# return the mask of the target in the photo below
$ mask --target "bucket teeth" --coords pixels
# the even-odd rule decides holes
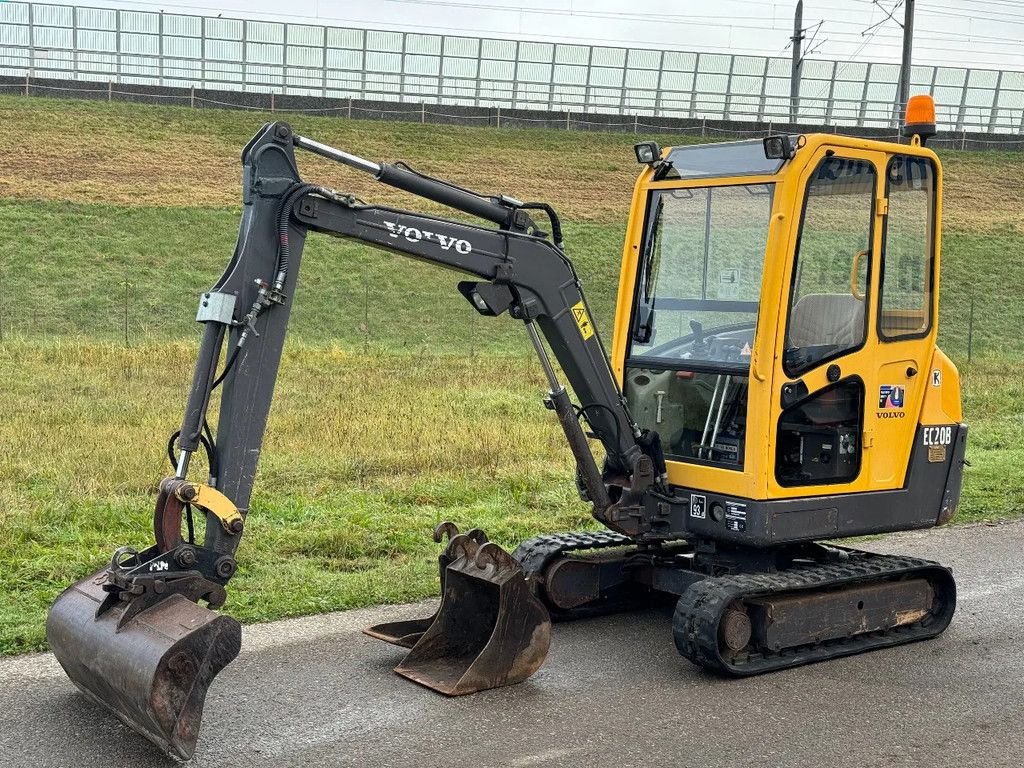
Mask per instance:
[[[546,657],[550,643],[550,618],[545,608],[532,592],[522,567],[509,553],[475,530],[453,536],[440,560],[447,563],[442,572],[442,602],[434,617],[408,622],[396,622],[371,628],[368,633],[379,637],[376,631],[385,626],[398,629],[413,625],[425,627],[407,656],[395,669],[398,674],[446,695],[461,695],[521,682],[538,670]]]
[[[206,693],[215,676],[240,653],[241,627],[235,620],[202,607],[180,594],[171,594],[121,623],[131,603],[115,605],[96,614],[109,595],[103,588],[108,573],[104,569],[66,589],[49,610],[46,627],[47,640],[55,656],[73,683],[93,700],[112,711],[122,721],[173,756],[186,760],[193,754],[199,732]]]

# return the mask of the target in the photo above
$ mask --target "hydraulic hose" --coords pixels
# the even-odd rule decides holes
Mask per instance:
[[[552,238],[556,247],[561,251],[563,248],[564,242],[560,220],[556,212],[550,204],[541,202],[527,202],[519,206],[523,209],[544,211],[550,221]]]

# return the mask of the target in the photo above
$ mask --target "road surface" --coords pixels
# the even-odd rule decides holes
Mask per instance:
[[[371,623],[419,614],[431,606],[384,607],[246,627],[241,656],[220,675],[210,691],[198,750],[189,765],[197,768],[307,766],[602,766],[759,767],[1024,766],[1024,658],[1019,643],[1024,601],[1024,522],[903,534],[866,543],[865,548],[935,558],[955,568],[961,604],[949,630],[940,639],[744,680],[723,680],[709,676],[676,655],[666,614],[655,612],[556,625],[551,653],[540,672],[520,686],[449,700],[391,673],[403,652],[362,635],[359,629]],[[174,763],[75,690],[49,654],[0,660],[0,767],[167,768]]]

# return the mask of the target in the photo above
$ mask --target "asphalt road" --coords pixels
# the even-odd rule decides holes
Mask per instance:
[[[403,652],[362,635],[359,628],[377,621],[419,614],[430,606],[404,606],[348,612],[246,628],[241,656],[220,675],[210,692],[197,754],[189,766],[632,766],[757,767],[808,766],[958,766],[1021,766],[1024,762],[1024,657],[1018,645],[1024,602],[1024,522],[899,535],[868,543],[865,548],[935,558],[955,568],[961,603],[949,631],[935,640],[739,681],[710,677],[675,654],[667,616],[656,612],[556,625],[551,653],[541,671],[523,685],[449,700],[391,673]],[[157,750],[77,692],[48,653],[0,661],[0,767],[172,767]]]

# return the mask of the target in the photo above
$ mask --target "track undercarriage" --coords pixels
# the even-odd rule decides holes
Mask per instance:
[[[742,550],[704,542],[638,543],[618,533],[605,531],[543,535],[522,542],[512,554],[533,597],[520,596],[519,600],[542,603],[552,621],[563,621],[627,611],[677,600],[672,622],[673,639],[680,654],[703,668],[729,676],[747,676],[935,637],[946,629],[955,611],[956,589],[950,570],[934,562],[896,555],[883,555],[834,545],[798,544],[771,550]],[[417,621],[383,625],[366,630],[369,635],[406,647],[413,647],[438,616],[447,614],[443,603],[438,615]],[[450,546],[440,558],[441,577],[457,559]],[[498,628],[486,634],[493,644],[501,640]],[[468,534],[476,541],[487,541],[480,531]],[[451,524],[442,524],[450,535],[457,532]],[[452,589],[445,589],[445,599],[450,601]]]

